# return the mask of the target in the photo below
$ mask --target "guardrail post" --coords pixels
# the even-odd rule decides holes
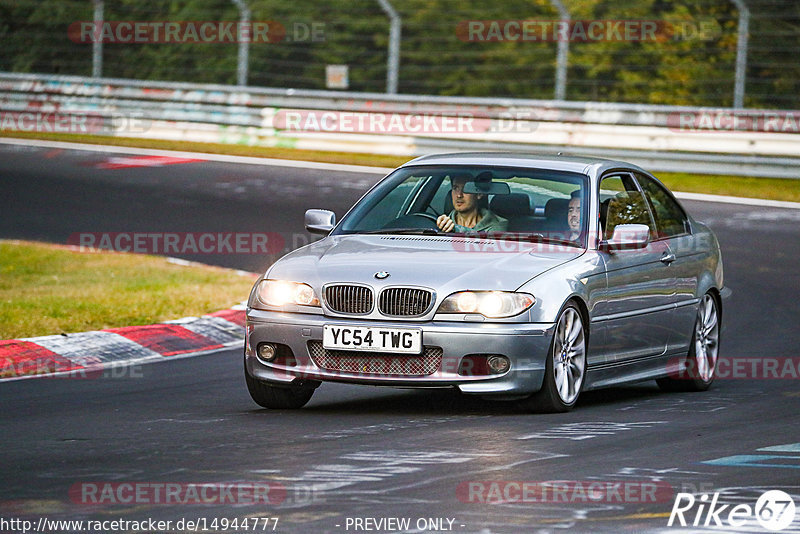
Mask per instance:
[[[748,48],[749,26],[750,12],[743,0],[732,0],[739,11],[738,28],[736,65],[735,76],[734,99],[734,108],[744,108],[744,103],[746,72]]]
[[[401,20],[398,14],[388,0],[378,0],[379,4],[390,20],[390,30],[388,54],[387,65],[387,83],[386,92],[389,94],[396,94],[398,89],[399,61],[401,34]]]
[[[237,34],[237,38],[239,43],[238,50],[237,75],[237,85],[242,86],[246,86],[248,82],[249,54],[249,46],[252,36],[252,32],[250,26],[251,16],[251,12],[244,0],[232,0],[234,4],[238,7],[240,14],[240,24]]]
[[[94,6],[94,32],[92,64],[92,78],[98,78],[102,77],[103,63],[103,49],[102,34],[101,30],[104,16],[104,0],[93,0]]]
[[[569,43],[568,39],[559,38],[557,45],[557,59],[555,83],[555,100],[565,100]],[[550,0],[552,5],[559,11],[560,21],[558,22],[569,24],[570,20],[570,14],[564,5],[561,0]]]

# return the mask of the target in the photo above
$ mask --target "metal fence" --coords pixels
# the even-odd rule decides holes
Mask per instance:
[[[800,109],[800,3],[789,0],[698,0],[692,1],[628,0],[614,3],[601,0],[506,0],[495,5],[457,0],[334,0],[330,2],[259,0],[0,0],[0,70],[5,71],[304,89],[338,88],[350,91],[473,97],[500,97],[676,105]]]
[[[302,149],[361,152],[410,156],[434,152],[468,150],[495,150],[541,153],[567,152],[630,160],[655,171],[663,171],[800,178],[800,113],[791,112],[622,104],[402,95],[266,88],[60,76],[0,73],[0,130],[67,133],[266,146],[292,147]]]

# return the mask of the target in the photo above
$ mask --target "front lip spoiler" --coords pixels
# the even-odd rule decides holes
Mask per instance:
[[[318,367],[311,361],[313,366],[283,366],[266,363],[259,360],[259,363],[271,371],[274,378],[289,382],[296,380],[332,381],[384,386],[399,386],[441,388],[455,387],[468,383],[482,382],[507,378],[511,371],[494,375],[481,375],[471,376],[438,370],[430,375],[393,375],[365,374],[334,371]]]
[[[467,379],[471,382],[490,379],[503,378],[508,374],[477,377],[466,377],[458,375],[452,379],[441,379],[437,381],[425,381],[430,377],[386,376],[374,376],[338,373],[330,373],[322,370],[314,371],[299,371],[297,376],[286,373],[287,384],[297,380],[321,382],[339,382],[343,383],[390,387],[399,387],[435,389],[445,389],[456,388],[463,383],[463,379]]]
[[[256,378],[270,382],[278,386],[289,387],[298,386],[307,383],[317,386],[322,382],[330,382],[404,389],[457,389],[463,393],[483,395],[526,395],[538,389],[541,385],[545,369],[512,370],[500,375],[489,375],[473,377],[449,374],[430,381],[428,377],[387,377],[346,374],[337,372],[333,373],[317,369],[307,370],[291,368],[296,374],[271,366],[265,366],[261,361],[257,367],[250,367],[254,362],[247,363],[249,356],[246,360],[246,366]],[[520,384],[525,384],[522,392],[520,388]]]

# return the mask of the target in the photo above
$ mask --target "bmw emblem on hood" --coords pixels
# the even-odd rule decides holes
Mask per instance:
[[[385,271],[381,271],[374,274],[375,278],[380,280],[388,278],[390,275],[391,274]]]

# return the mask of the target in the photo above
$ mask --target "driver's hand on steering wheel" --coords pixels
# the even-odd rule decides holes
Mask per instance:
[[[453,220],[448,216],[448,215],[444,214],[439,216],[436,220],[437,227],[444,232],[449,232],[453,231],[455,224]]]

